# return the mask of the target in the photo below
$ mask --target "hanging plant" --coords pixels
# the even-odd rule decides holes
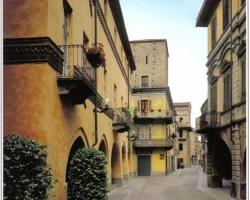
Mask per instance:
[[[105,67],[105,55],[104,51],[103,46],[101,43],[97,43],[97,45],[94,45],[93,43],[92,47],[88,48],[87,49],[86,55],[87,59],[93,67],[97,68],[97,67],[101,66]]]

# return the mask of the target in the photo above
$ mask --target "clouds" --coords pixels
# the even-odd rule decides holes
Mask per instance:
[[[151,0],[120,0],[123,12],[125,22],[130,40],[154,38],[166,38],[168,42],[168,46],[170,55],[169,62],[169,83],[171,90],[172,97],[175,102],[186,101],[191,101],[192,105],[192,125],[195,126],[195,119],[193,118],[200,116],[200,107],[206,98],[207,94],[206,69],[205,65],[207,53],[207,31],[203,28],[196,28],[195,26],[196,18],[203,2],[203,0]]]

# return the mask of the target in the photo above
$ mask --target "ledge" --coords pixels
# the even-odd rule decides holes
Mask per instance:
[[[56,71],[61,73],[62,72],[63,64],[63,53],[52,40],[48,37],[35,37],[31,38],[8,38],[4,39],[3,44],[4,42],[4,63],[5,65],[10,64],[14,64],[35,63],[44,63],[46,62],[50,64]]]

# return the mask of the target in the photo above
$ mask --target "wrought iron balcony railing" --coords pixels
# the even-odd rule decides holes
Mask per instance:
[[[122,132],[127,131],[131,128],[132,122],[132,120],[131,115],[128,109],[124,108],[114,108],[115,114],[113,121],[113,130],[115,130],[119,132]]]
[[[153,110],[147,111],[139,110],[135,110],[135,122],[158,122],[162,123],[163,122],[168,123],[172,123],[173,119],[173,113],[170,111],[164,110],[158,109],[160,110]]]
[[[207,113],[203,113],[200,117],[196,118],[196,128],[197,132],[201,133],[208,130],[209,129],[219,128],[221,124],[221,116],[220,118],[221,113],[219,112],[205,112]]]
[[[91,96],[93,96],[96,94],[95,83],[95,70],[88,61],[86,57],[85,50],[83,45],[60,45],[58,46],[64,54],[63,71],[61,74],[58,74],[58,80],[59,90],[61,95],[69,95],[75,104],[85,104],[85,100]]]
[[[171,139],[147,139],[141,140],[143,139],[137,139],[139,140],[135,140],[133,144],[134,144],[134,147],[157,147],[168,148],[172,148],[174,145],[174,141]]]
[[[88,61],[86,57],[85,50],[83,46],[84,45],[59,45],[58,47],[63,51],[64,55],[63,69],[63,73],[58,75],[59,78],[76,79],[84,79],[90,84],[94,87],[95,87],[95,73],[94,69]]]

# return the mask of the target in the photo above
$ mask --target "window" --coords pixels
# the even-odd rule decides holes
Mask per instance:
[[[160,154],[160,160],[164,160],[164,154]]]
[[[183,144],[181,142],[179,145],[179,151],[183,151]]]
[[[211,23],[211,38],[212,48],[215,46],[216,42],[216,15],[215,15],[212,20]]]
[[[210,109],[211,107],[211,112],[216,112],[217,110],[217,83],[213,83],[210,88],[210,101],[211,105]]]
[[[138,133],[139,139],[140,140],[149,140],[150,139],[149,126],[147,125],[140,125],[139,132],[138,131],[139,135]]]
[[[230,7],[229,0],[223,0],[223,30],[225,30],[229,24],[230,20]]]
[[[183,131],[181,129],[179,132],[179,138],[182,138],[183,136]]]
[[[141,76],[141,86],[144,87],[149,87],[149,76]]]
[[[104,16],[107,22],[107,0],[104,0]]]
[[[117,87],[114,83],[114,100],[113,98],[114,102],[114,108],[117,108]]]
[[[144,112],[148,112],[149,108],[148,110],[149,107],[148,106],[148,100],[141,100],[141,111]]]
[[[241,62],[241,73],[242,71],[241,76],[242,76],[241,79],[241,100],[244,101],[246,100],[246,63],[244,58]]]
[[[231,73],[226,73],[224,79],[224,111],[225,111],[231,108]]]
[[[179,122],[182,122],[183,120],[183,118],[181,116],[179,119]]]
[[[146,64],[148,64],[148,56],[146,56]]]
[[[83,32],[83,46],[86,47],[88,46],[89,39],[84,31]]]
[[[116,46],[117,35],[117,31],[115,26],[114,28],[114,43]]]

